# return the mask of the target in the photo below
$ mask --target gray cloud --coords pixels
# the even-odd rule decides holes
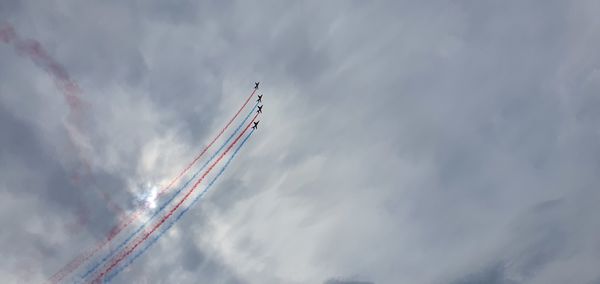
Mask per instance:
[[[330,279],[326,281],[325,280],[324,284],[372,284],[372,282],[357,281],[349,280],[348,281],[344,280],[332,279]]]
[[[50,4],[37,1],[0,1],[0,15],[24,37],[37,39],[82,87],[89,108],[84,121],[91,174],[74,180],[82,165],[77,146],[69,142],[66,122],[67,107],[47,74],[7,45],[0,45],[0,188],[2,220],[0,278],[7,282],[42,281],[86,247],[100,239],[119,217],[102,196],[105,192],[123,209],[130,209],[141,190],[170,178],[207,144],[249,92],[253,81],[260,81],[266,107],[261,126],[208,196],[145,255],[114,280],[118,283],[363,283],[331,277],[350,275],[376,283],[593,283],[598,280],[597,210],[598,141],[600,72],[598,5],[592,1],[569,3],[563,1],[504,3],[482,1],[370,3],[365,1],[303,2],[181,1],[177,3],[109,1],[98,3],[65,0]]]
[[[516,284],[517,282],[507,279],[505,273],[505,269],[503,265],[493,265],[493,266],[483,269],[479,272],[467,275],[458,280],[452,282],[450,283],[457,284],[475,284],[479,283],[504,284]]]

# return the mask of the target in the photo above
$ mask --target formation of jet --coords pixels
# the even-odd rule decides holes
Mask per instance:
[[[253,124],[252,129],[256,130],[260,121],[254,121]],[[261,103],[263,95],[258,95],[257,103]],[[257,113],[262,113],[262,111],[263,105],[259,105],[258,108]],[[260,82],[254,82],[255,86],[254,88],[256,91],[259,87]]]

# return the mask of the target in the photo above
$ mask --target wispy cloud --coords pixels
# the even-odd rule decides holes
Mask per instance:
[[[53,77],[5,43],[0,44],[0,213],[2,219],[0,277],[6,282],[23,282],[23,271],[36,283],[44,280],[81,251],[102,238],[118,219],[95,190],[108,193],[127,212],[146,183],[163,184],[188,162],[185,158],[203,148],[247,95],[253,81],[260,81],[266,107],[259,131],[201,205],[193,209],[146,254],[116,278],[116,282],[210,283],[325,283],[333,281],[384,283],[469,283],[481,281],[504,283],[591,283],[598,280],[598,254],[593,236],[597,235],[598,136],[600,75],[598,4],[593,1],[495,3],[483,1],[421,2],[308,1],[289,3],[270,1],[257,4],[235,1],[182,1],[166,4],[155,1],[141,3],[54,1],[0,1],[0,18],[13,26],[21,38],[36,39],[45,51],[84,92],[91,107],[84,136],[94,150],[89,152],[94,165],[88,184],[70,179],[79,168],[65,125],[69,109]],[[83,214],[87,222],[76,235],[71,228]]]

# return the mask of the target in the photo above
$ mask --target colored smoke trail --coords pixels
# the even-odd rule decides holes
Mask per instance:
[[[63,279],[78,268],[114,239],[117,235],[141,216],[144,211],[148,209],[148,204],[144,203],[143,207],[136,210],[124,221],[114,226],[109,232],[104,240],[97,244],[95,248],[86,253],[81,253],[70,262],[62,268],[48,280],[52,283],[57,283]],[[207,151],[226,130],[245,107],[256,92],[256,88],[247,98],[244,103],[235,114],[206,147],[174,178],[163,188],[157,193],[157,198],[159,198],[167,192]]]
[[[38,41],[31,39],[21,39],[16,33],[13,27],[9,23],[0,24],[0,40],[8,44],[12,44],[19,54],[29,58],[39,67],[50,74],[58,88],[62,93],[71,111],[79,115],[82,107],[84,103],[79,96],[83,93],[81,89],[76,82],[71,79],[66,69],[53,58],[49,54]]]
[[[244,129],[239,135],[219,157],[208,169],[196,182],[192,187],[186,194],[157,224],[148,232],[141,238],[130,248],[122,254],[114,261],[101,273],[95,278],[94,282],[101,279],[111,270],[117,265],[134,250],[154,232],[160,226],[170,217],[193,192],[200,183],[216,165],[231,149],[239,140],[248,129],[252,123],[256,118],[259,114],[255,114],[254,118],[252,120]]]
[[[185,208],[176,216],[174,221],[170,222],[160,233],[151,240],[125,263],[121,266],[117,268],[114,272],[108,275],[105,282],[109,282],[138,258],[142,255],[157,241],[176,223],[180,220],[180,219],[189,209],[193,207],[196,202],[210,189],[215,182],[224,172],[230,163],[247,141],[254,132],[254,129],[252,129],[239,145],[214,178],[210,182],[204,190],[194,198],[190,205]]]
[[[0,41],[12,45],[16,50],[19,55],[29,58],[35,65],[39,67],[51,76],[55,84],[61,93],[69,108],[69,112],[67,118],[66,128],[70,141],[75,147],[79,158],[83,164],[79,169],[85,173],[76,173],[73,178],[77,182],[81,175],[90,175],[91,169],[89,160],[84,153],[86,148],[90,151],[90,147],[86,140],[85,129],[82,125],[83,115],[88,104],[80,98],[83,92],[79,86],[69,75],[65,68],[52,57],[44,48],[41,43],[33,39],[23,39],[16,33],[14,27],[6,22],[0,25]],[[113,208],[117,211],[122,211],[119,206],[113,203],[105,193],[100,193],[103,198],[108,204],[109,209]]]
[[[166,188],[162,190],[158,193],[157,198],[161,197],[168,189],[188,171],[206,152],[226,130],[245,107],[256,92],[256,88],[248,97],[242,106],[238,110],[235,114],[228,122],[220,131],[216,137],[214,137],[212,141],[195,157],[193,161],[186,166],[183,171],[170,182]]]
[[[117,246],[99,261],[95,264],[90,267],[81,277],[83,279],[87,278],[90,274],[94,272],[100,265],[113,256],[115,252],[119,251],[124,246],[136,235],[142,230],[146,228],[162,210],[168,206],[179,194],[184,189],[194,180],[197,176],[229,143],[234,136],[238,133],[242,126],[244,126],[249,118],[254,112],[257,107],[258,103],[257,102],[250,111],[237,127],[223,143],[217,151],[195,172],[193,176],[189,179],[165,202],[158,208],[148,220],[141,225]]]
[[[38,41],[31,39],[22,39],[16,32],[13,26],[8,23],[0,23],[0,41],[13,46],[19,55],[29,58],[36,65],[50,75],[59,91],[61,92],[69,110],[65,124],[65,128],[67,132],[70,143],[75,147],[77,156],[83,165],[78,168],[79,173],[74,173],[73,180],[77,183],[81,176],[90,176],[90,161],[86,156],[85,152],[91,148],[85,140],[86,136],[83,130],[86,129],[82,125],[84,110],[87,105],[80,97],[83,93],[82,89],[79,86],[69,75],[65,68],[52,57],[50,55]],[[117,213],[123,210],[104,192],[100,192],[101,197],[106,201],[107,207]],[[86,208],[80,208],[79,212],[87,212]],[[56,273],[51,279],[58,275]],[[87,216],[81,219],[86,220]]]
[[[69,142],[75,147],[77,155],[83,165],[78,168],[78,173],[75,173],[73,177],[74,182],[78,182],[82,176],[91,176],[91,171],[90,162],[85,153],[85,150],[93,150],[86,141],[85,129],[82,125],[83,115],[88,104],[80,98],[83,92],[79,86],[69,75],[65,68],[54,59],[50,55],[38,41],[31,39],[24,39],[19,36],[11,25],[7,23],[0,23],[0,41],[12,45],[16,50],[19,55],[29,58],[35,65],[39,67],[51,76],[55,84],[61,93],[69,108],[69,112],[65,124],[65,128],[68,134]],[[97,192],[107,204],[107,208],[117,214],[123,211],[117,204],[112,201],[109,195],[105,192]],[[49,281],[56,278],[61,278],[64,273],[63,268],[52,276]],[[87,212],[87,210],[81,207],[80,212]],[[66,267],[72,266],[74,262],[70,262]]]
[[[76,82],[71,79],[66,69],[50,56],[49,54],[38,41],[31,39],[22,39],[15,31],[14,27],[7,23],[0,23],[0,41],[11,45],[16,49],[17,53],[32,60],[34,64],[42,69],[51,76],[55,84],[62,94],[66,102],[69,107],[69,111],[66,129],[71,142],[77,149],[77,153],[84,164],[83,170],[89,173],[89,163],[85,157],[83,151],[85,147],[81,141],[82,134],[80,121],[82,117],[84,102],[80,97],[82,91]]]

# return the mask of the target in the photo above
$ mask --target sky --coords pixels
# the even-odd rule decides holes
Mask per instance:
[[[291,283],[356,284],[407,283],[600,283],[600,205],[600,53],[600,2],[591,0],[573,1],[270,1],[74,1],[0,0],[0,25],[11,25],[20,39],[36,40],[62,69],[49,68],[49,61],[32,60],[25,49],[0,40],[0,256],[0,277],[3,283],[42,283],[85,249],[99,241],[136,203],[142,193],[168,181],[208,143],[252,91],[253,82],[260,81],[264,104],[260,126],[209,194],[145,254],[114,279],[113,283]],[[68,104],[64,82],[76,82],[79,104]]]

